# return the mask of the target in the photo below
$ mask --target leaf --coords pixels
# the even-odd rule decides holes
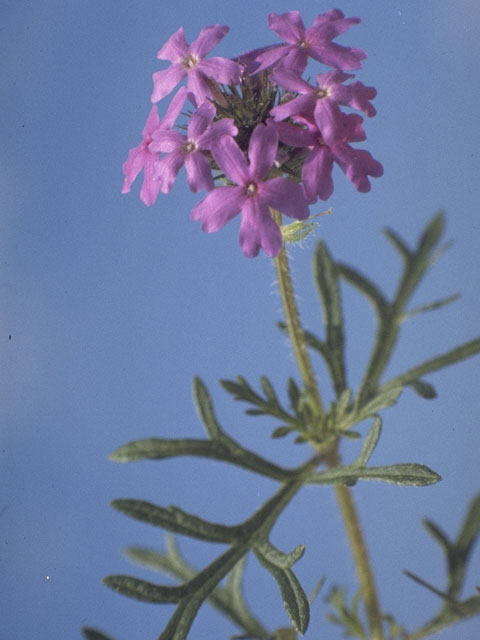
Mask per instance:
[[[204,383],[199,377],[195,377],[193,381],[193,396],[195,405],[199,416],[207,431],[207,432],[212,440],[220,439],[223,433],[215,415],[212,402],[208,391]]]
[[[133,441],[123,445],[110,454],[109,458],[111,461],[123,463],[137,461],[146,459],[157,460],[180,456],[191,456],[211,458],[224,459],[222,455],[223,451],[217,444],[207,440],[193,439],[173,439],[150,438],[146,439]]]
[[[173,587],[157,585],[147,581],[124,575],[112,575],[106,577],[103,581],[106,586],[115,591],[125,596],[145,602],[161,604],[166,603],[178,603],[185,594],[185,589],[182,587]]]
[[[265,395],[272,403],[279,404],[275,391],[272,384],[266,376],[261,376],[260,381],[263,392],[264,391]]]
[[[228,575],[225,587],[217,586],[208,598],[208,602],[252,637],[257,637],[263,640],[267,640],[271,636],[250,611],[243,597],[242,589],[243,575],[245,560],[245,556],[235,565]],[[180,555],[173,536],[167,536],[168,553],[161,553],[150,549],[135,547],[126,549],[126,555],[136,563],[151,569],[167,573],[186,582],[199,573],[185,561]]]
[[[341,276],[349,282],[353,286],[365,295],[365,296],[373,306],[377,314],[381,317],[388,315],[390,305],[387,299],[378,287],[368,278],[357,270],[343,263],[337,263],[337,267]]]
[[[410,384],[427,374],[453,364],[476,354],[480,352],[480,338],[476,338],[425,362],[390,380],[380,387],[380,391],[399,386],[400,385],[404,386]]]
[[[307,630],[309,622],[310,611],[308,599],[299,582],[295,575],[291,569],[282,569],[271,562],[255,548],[255,553],[259,561],[272,575],[278,584],[286,611],[293,625],[297,632],[303,635]]]
[[[411,486],[427,486],[436,483],[441,480],[440,476],[425,465],[414,463],[402,463],[380,467],[374,467],[360,468],[354,465],[342,467],[335,467],[325,471],[312,473],[309,477],[308,482],[315,484],[324,484],[337,483],[348,484],[357,479],[374,480],[400,485]]]
[[[344,357],[344,341],[343,318],[338,278],[338,270],[327,249],[323,242],[318,242],[314,257],[314,274],[315,280],[322,304],[323,319],[326,330],[326,342],[328,349],[333,356],[331,373],[337,396],[347,387]]]
[[[368,432],[359,455],[355,461],[353,466],[365,467],[369,460],[380,438],[382,427],[382,420],[378,415],[374,420],[374,421],[372,426]]]
[[[271,433],[271,437],[275,439],[280,438],[282,438],[286,436],[290,433],[292,432],[292,428],[287,426],[279,426]]]
[[[112,636],[104,634],[104,633],[96,629],[89,627],[82,627],[81,631],[83,635],[86,640],[115,640]]]
[[[412,310],[404,313],[401,321],[404,321],[413,317],[416,315],[434,310],[437,310],[455,301],[460,298],[460,294],[457,293],[452,295],[436,301],[426,305],[423,305]]]
[[[358,422],[375,414],[379,411],[395,404],[402,391],[401,385],[396,387],[390,387],[384,390],[381,388],[377,394],[367,402],[358,408],[354,408],[355,421]]]
[[[289,569],[304,555],[305,549],[305,545],[299,545],[289,553],[286,553],[279,550],[266,539],[262,539],[255,543],[254,548],[259,554],[269,562],[279,568],[284,569]]]
[[[302,394],[298,386],[293,378],[289,377],[287,383],[287,391],[289,398],[291,407],[293,411],[298,412],[299,405],[302,397]]]
[[[452,545],[447,536],[435,523],[427,519],[423,519],[423,523],[428,532],[432,535],[440,545],[445,553],[448,554],[450,551]]]
[[[435,389],[431,384],[426,382],[418,379],[411,382],[410,385],[415,392],[421,397],[425,399],[433,399],[437,397],[437,393]]]
[[[448,592],[450,596],[457,598],[460,593],[464,581],[468,560],[476,541],[480,534],[480,493],[471,502],[466,516],[456,540],[452,546],[448,555],[449,575],[449,583]]]
[[[111,502],[113,507],[130,517],[173,532],[189,536],[194,538],[211,542],[230,543],[242,535],[242,527],[228,526],[210,522],[186,512],[176,507],[164,508],[143,500],[125,499],[117,499]]]
[[[411,251],[400,236],[396,232],[388,228],[384,230],[384,235],[388,238],[404,260],[407,263],[411,256]]]

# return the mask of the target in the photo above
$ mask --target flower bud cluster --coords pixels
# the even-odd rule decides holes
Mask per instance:
[[[316,17],[311,27],[306,29],[298,11],[268,15],[269,26],[283,42],[251,51],[234,59],[206,56],[230,30],[226,25],[206,26],[192,44],[187,43],[182,26],[163,46],[156,56],[171,63],[169,67],[153,74],[152,108],[144,128],[142,142],[130,151],[123,168],[125,179],[121,193],[128,193],[133,182],[143,169],[144,173],[140,196],[145,205],[152,205],[160,194],[170,192],[180,168],[185,165],[188,186],[192,192],[207,191],[205,196],[191,211],[192,219],[201,221],[203,231],[216,232],[240,212],[240,246],[247,257],[255,257],[261,248],[272,258],[282,249],[282,232],[271,213],[274,209],[298,221],[309,218],[309,206],[319,199],[327,200],[333,192],[332,170],[335,162],[360,193],[370,191],[369,177],[381,177],[384,168],[368,151],[351,146],[366,139],[361,112],[371,118],[376,112],[371,102],[377,90],[352,80],[353,74],[345,72],[361,68],[361,62],[366,56],[362,50],[336,44],[332,40],[358,22],[359,18],[345,18],[341,10],[333,9]],[[312,84],[302,78],[310,58],[334,69],[318,74]],[[184,79],[186,83],[177,90],[161,120],[156,104],[173,92]],[[341,106],[354,110],[345,113]]]

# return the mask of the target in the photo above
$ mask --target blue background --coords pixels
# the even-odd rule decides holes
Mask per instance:
[[[277,40],[267,27],[267,13],[301,9],[306,25],[331,6],[303,1],[181,2],[91,0],[3,1],[1,12],[2,121],[0,125],[1,297],[0,568],[3,638],[78,638],[80,625],[99,626],[120,640],[156,638],[173,610],[123,599],[100,584],[105,574],[130,573],[155,580],[156,576],[130,565],[120,554],[125,544],[163,546],[163,532],[128,519],[107,506],[114,497],[136,497],[173,505],[225,523],[239,523],[271,495],[276,484],[225,465],[188,460],[118,465],[107,461],[108,453],[127,441],[144,437],[203,437],[189,394],[192,376],[200,374],[212,391],[221,423],[233,437],[285,464],[297,464],[306,452],[268,436],[275,422],[249,417],[215,382],[242,373],[253,383],[266,373],[283,393],[285,378],[297,375],[289,346],[273,325],[282,317],[272,264],[265,254],[248,261],[238,248],[238,219],[217,234],[205,235],[188,215],[197,198],[180,178],[171,193],[147,210],[137,197],[138,183],[130,196],[121,196],[121,167],[129,148],[137,144],[150,107],[151,73],[164,66],[155,58],[157,50],[181,24],[191,42],[205,24],[230,24],[231,32],[214,52],[228,57]],[[368,148],[386,167],[368,195],[359,194],[338,170],[331,216],[321,219],[318,235],[326,241],[334,256],[371,273],[389,294],[399,273],[399,260],[380,230],[390,225],[411,242],[438,207],[448,212],[448,234],[456,243],[431,272],[413,302],[422,304],[460,290],[462,297],[455,305],[411,320],[402,331],[402,343],[387,373],[389,377],[478,335],[479,216],[478,83],[480,7],[475,0],[343,1],[340,9],[363,20],[338,41],[365,49],[369,56],[357,78],[378,88],[377,117],[367,122]],[[440,397],[428,402],[405,390],[397,409],[384,413],[384,434],[371,462],[377,465],[408,461],[424,462],[443,476],[441,484],[422,489],[359,482],[355,492],[381,591],[382,607],[413,629],[438,609],[439,599],[401,574],[405,568],[444,588],[443,555],[421,526],[422,516],[438,521],[451,536],[456,535],[468,503],[479,488],[479,360],[471,359],[429,377]],[[330,487],[321,487],[300,493],[275,530],[273,540],[283,550],[305,542],[308,551],[296,570],[308,592],[322,576],[355,592],[354,570]],[[357,385],[373,338],[373,318],[366,302],[345,287],[351,386]],[[247,596],[269,629],[288,625],[275,584],[250,561],[247,573]],[[290,253],[305,326],[320,331],[319,307],[310,275],[314,238]],[[204,607],[192,630],[192,638],[227,638],[237,630]],[[309,638],[341,638],[340,631],[324,622],[326,589],[313,606]],[[180,544],[188,559],[202,567],[219,549],[181,539]],[[470,620],[437,636],[443,640],[478,637],[480,620]],[[477,548],[465,595],[473,594],[480,568]],[[316,367],[326,401],[333,399],[322,367]],[[344,449],[346,460],[357,450],[358,443]]]

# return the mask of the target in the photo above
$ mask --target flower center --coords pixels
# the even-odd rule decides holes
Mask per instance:
[[[246,185],[247,196],[250,197],[254,196],[257,192],[258,189],[256,184],[253,182],[251,182]]]
[[[183,66],[187,69],[189,70],[194,68],[197,64],[199,60],[199,58],[194,54],[190,54],[184,58],[182,62]]]
[[[196,150],[196,143],[192,140],[188,140],[182,145],[182,150],[184,154],[188,154],[191,153]]]
[[[318,89],[316,92],[316,93],[318,99],[322,99],[328,96],[328,94],[327,90],[323,89]]]
[[[306,40],[302,39],[303,40],[298,41],[296,46],[299,48],[304,50],[309,48],[310,47],[310,43]]]

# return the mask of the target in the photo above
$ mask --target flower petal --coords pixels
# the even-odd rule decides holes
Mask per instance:
[[[202,230],[209,233],[217,231],[224,226],[240,211],[247,196],[243,187],[231,186],[217,187],[211,191],[198,203],[194,207],[191,213],[191,219],[202,221]]]
[[[209,163],[206,157],[199,151],[196,151],[186,155],[185,160],[185,165],[187,176],[187,182],[189,187],[192,192],[198,192],[204,189],[209,191],[214,188],[214,184]]]
[[[306,199],[310,203],[315,202],[318,196],[321,200],[326,200],[332,195],[334,188],[332,176],[333,160],[330,149],[326,146],[321,147],[313,150],[306,159],[303,165],[302,172],[302,183]]]
[[[251,179],[262,180],[271,168],[274,162],[278,146],[278,135],[274,126],[267,126],[263,124],[258,124],[255,128],[250,139],[248,153],[250,164],[249,174]]]
[[[172,62],[180,62],[188,53],[188,45],[185,38],[183,27],[180,27],[167,41],[157,53],[157,59],[168,60]]]
[[[145,161],[144,168],[144,177],[140,193],[140,197],[146,206],[154,204],[158,196],[160,189],[160,184],[156,178],[156,163],[157,159],[155,155],[149,154]]]
[[[162,119],[159,126],[163,129],[170,129],[174,124],[181,112],[185,102],[187,95],[187,91],[186,87],[181,87],[172,99],[165,115]]]
[[[135,148],[130,149],[127,160],[123,163],[122,170],[125,177],[121,192],[123,194],[130,192],[131,186],[134,181],[143,168],[148,152],[143,142]]]
[[[200,61],[197,66],[197,69],[201,70],[207,77],[214,79],[217,83],[230,85],[239,83],[241,72],[241,66],[237,63],[224,57],[212,57]]]
[[[198,107],[209,98],[211,98],[212,94],[208,78],[199,70],[198,66],[188,72],[187,90],[192,93],[189,96],[195,107]]]
[[[166,130],[159,129],[155,133],[152,141],[149,146],[149,150],[164,153],[170,153],[175,150],[180,149],[186,140],[186,137],[176,130]]]
[[[180,169],[183,165],[185,161],[185,156],[181,151],[175,150],[167,156],[158,159],[155,164],[156,177],[160,186],[159,188],[161,192],[165,194],[169,192],[173,186],[176,177]]]
[[[259,184],[259,197],[270,206],[280,211],[288,216],[299,220],[303,220],[309,217],[309,210],[308,205],[305,200],[301,185],[287,178],[275,178]]]
[[[153,81],[154,87],[151,98],[151,102],[157,102],[169,94],[177,85],[187,73],[187,71],[182,64],[176,63],[172,63],[167,69],[153,73]]]
[[[159,120],[157,105],[153,105],[150,111],[142,133],[144,139],[150,139],[153,133],[159,126],[160,121]]]
[[[220,141],[212,150],[216,162],[228,178],[238,185],[243,185],[247,183],[250,175],[247,163],[242,151],[233,139],[229,136],[223,136]]]
[[[268,22],[269,28],[279,35],[284,41],[290,44],[296,44],[302,40],[305,34],[305,27],[299,11],[290,11],[280,15],[273,13],[268,14]]]
[[[196,142],[207,128],[212,122],[216,111],[214,105],[209,102],[204,102],[199,107],[191,116],[188,126],[188,139]]]
[[[197,141],[199,150],[211,150],[214,145],[218,144],[224,135],[233,136],[237,135],[238,131],[231,118],[224,118],[210,125]]]
[[[225,36],[229,31],[229,27],[225,25],[217,25],[219,24],[205,27],[201,30],[199,35],[195,41],[190,45],[190,52],[202,58],[214,48]]]

